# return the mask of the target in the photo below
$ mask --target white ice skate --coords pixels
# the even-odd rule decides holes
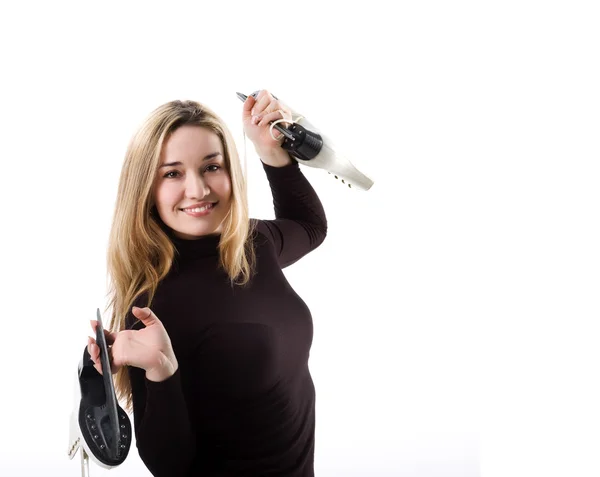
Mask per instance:
[[[98,465],[106,469],[110,469],[118,466],[124,462],[128,454],[131,443],[132,427],[128,416],[118,404],[110,370],[108,350],[99,309],[97,315],[98,324],[96,332],[96,342],[99,346],[103,375],[95,369],[86,345],[82,359],[79,364],[75,386],[75,407],[71,417],[68,456],[72,460],[79,449],[81,456],[81,472],[84,477],[89,477],[89,458]]]
[[[310,122],[287,105],[292,112],[292,120],[300,118],[297,123],[291,124],[289,128],[282,127],[278,124],[286,120],[273,121],[272,126],[285,136],[281,146],[300,163],[306,166],[325,170],[331,174],[349,187],[365,191],[371,188],[373,181],[354,166],[350,160],[343,156],[330,138],[324,135]],[[246,102],[247,96],[238,92],[237,96],[241,100]],[[255,91],[251,96],[256,97],[259,91]]]

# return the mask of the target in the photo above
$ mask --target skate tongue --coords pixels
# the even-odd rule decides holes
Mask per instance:
[[[96,329],[96,341],[100,349],[100,357],[102,366],[104,386],[106,401],[104,412],[107,416],[110,424],[108,429],[103,431],[110,434],[107,440],[107,450],[113,459],[116,459],[119,452],[119,422],[116,395],[113,383],[107,343],[105,336],[99,308],[97,310],[97,319],[98,325]]]

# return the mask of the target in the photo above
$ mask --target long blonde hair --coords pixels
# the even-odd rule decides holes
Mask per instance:
[[[145,303],[139,303],[139,307],[150,306],[159,283],[167,274],[172,266],[175,253],[174,245],[161,226],[153,201],[152,192],[164,142],[179,126],[190,125],[204,127],[217,135],[222,142],[225,164],[230,174],[232,191],[229,211],[224,220],[219,246],[219,264],[228,274],[232,286],[245,286],[249,281],[253,272],[255,256],[251,238],[253,231],[249,218],[246,183],[233,137],[224,123],[215,113],[205,106],[193,101],[172,101],[159,107],[152,112],[132,139],[128,147],[121,173],[108,247],[107,266],[109,285],[107,309],[111,309],[111,317],[108,328],[116,332],[126,329],[126,317],[135,301],[145,297]],[[130,413],[132,407],[131,388],[127,369],[124,365],[115,375],[115,386],[118,398]]]

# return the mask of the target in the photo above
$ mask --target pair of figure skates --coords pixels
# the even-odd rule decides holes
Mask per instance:
[[[71,417],[68,457],[72,460],[79,451],[81,458],[81,471],[83,477],[89,477],[89,460],[106,469],[117,467],[125,461],[131,447],[132,427],[128,415],[118,404],[110,371],[100,374],[95,368],[86,347],[78,367],[76,387],[76,405]],[[285,137],[282,145],[300,164],[325,170],[343,183],[360,190],[369,190],[374,182],[357,169],[348,159],[336,154],[330,139],[320,133],[303,117],[301,126],[297,119],[287,128],[279,127],[279,122],[291,122],[284,119],[272,123],[272,127],[278,129]],[[96,341],[100,349],[100,357],[103,370],[110,370],[108,348],[103,330],[100,311],[97,310],[98,326],[96,330]],[[240,100],[245,101],[247,96],[237,93]]]

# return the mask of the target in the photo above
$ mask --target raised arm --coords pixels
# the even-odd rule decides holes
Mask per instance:
[[[267,91],[262,89],[255,97],[251,95],[245,100],[242,115],[245,133],[252,142],[266,172],[272,192],[276,219],[258,221],[257,230],[268,238],[275,247],[279,263],[282,268],[290,265],[320,245],[325,238],[327,230],[326,217],[320,200],[312,187],[300,170],[299,165],[281,146],[281,136],[273,135],[270,126],[271,122],[284,118],[290,118],[291,110]]]
[[[327,220],[322,204],[313,188],[300,169],[299,164],[294,160],[290,164],[280,167],[275,167],[262,163],[272,192],[276,220],[258,220],[257,230],[266,236],[274,245],[282,268],[292,264],[311,251],[315,249],[324,241],[327,231]]]

